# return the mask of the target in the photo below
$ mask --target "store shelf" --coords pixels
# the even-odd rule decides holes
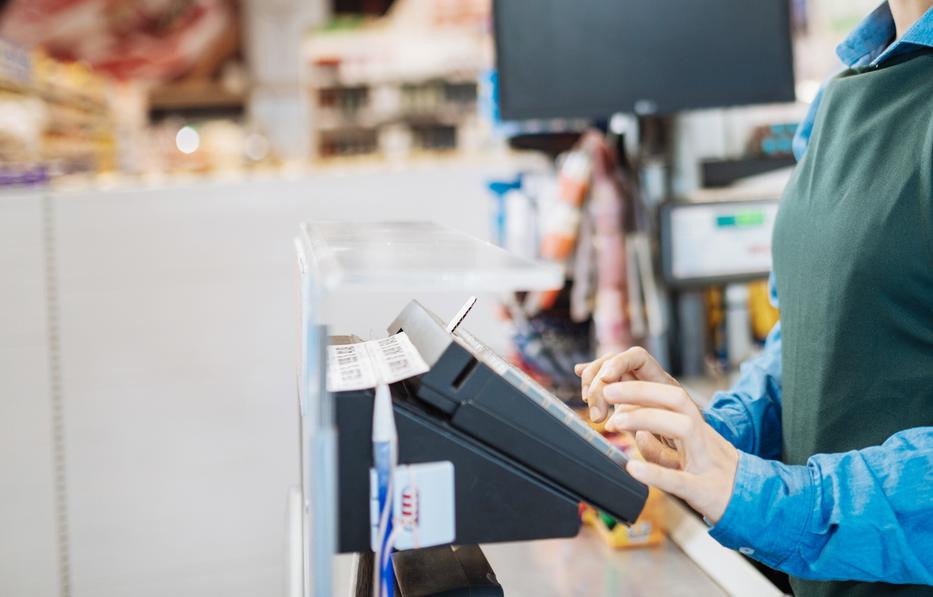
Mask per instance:
[[[162,85],[152,90],[149,95],[150,110],[176,110],[222,108],[242,108],[246,101],[246,94],[228,91],[220,85],[210,81],[188,81]]]
[[[114,168],[116,163],[116,144],[112,112],[105,93],[110,89],[110,82],[81,62],[59,62],[40,50],[28,51],[7,42],[0,42],[0,98],[16,108],[15,126],[6,126],[0,186],[45,183],[49,177],[74,173],[100,173]]]
[[[482,141],[485,130],[477,124],[481,73],[490,66],[488,31],[476,25],[488,17],[488,4],[475,9],[477,13],[461,12],[462,4],[452,12],[461,16],[451,19],[445,18],[446,9],[438,5],[429,9],[400,1],[387,18],[353,24],[353,28],[315,31],[308,38],[305,50],[313,118],[311,136],[315,157],[321,159],[356,157],[362,154],[393,159],[434,152],[441,153],[475,148],[478,138]],[[374,143],[358,143],[362,129],[369,129]],[[442,33],[433,27],[440,22],[447,23]]]

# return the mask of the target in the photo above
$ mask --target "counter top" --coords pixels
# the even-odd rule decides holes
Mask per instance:
[[[592,529],[584,528],[576,538],[484,545],[483,549],[506,595],[545,597],[641,597],[722,597],[728,595],[669,539],[660,547],[620,550],[611,549]],[[352,555],[337,556],[335,571],[335,597],[346,597],[349,593]]]
[[[725,592],[695,564],[669,539],[660,547],[619,550],[610,548],[592,529],[584,528],[576,538],[520,543],[485,545],[483,549],[506,595],[533,595],[537,597],[617,597],[623,595],[630,597],[644,596],[687,597],[726,596]]]

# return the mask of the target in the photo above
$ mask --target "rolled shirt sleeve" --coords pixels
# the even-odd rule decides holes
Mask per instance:
[[[740,377],[730,391],[717,393],[704,413],[705,420],[739,450],[766,458],[776,458],[780,456],[781,444],[781,330],[779,322],[769,335],[762,354],[742,364]]]
[[[810,580],[852,580],[907,584],[933,584],[933,459],[933,426],[899,432],[879,446],[838,454],[821,454],[811,457],[805,466],[790,466],[745,453],[741,453],[732,496],[723,517],[709,532],[717,541],[790,575]]]

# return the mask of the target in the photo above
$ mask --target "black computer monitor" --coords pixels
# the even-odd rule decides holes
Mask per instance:
[[[684,110],[789,101],[795,99],[789,0],[493,0],[500,115],[507,120],[558,118],[602,118],[618,112],[668,114]]]

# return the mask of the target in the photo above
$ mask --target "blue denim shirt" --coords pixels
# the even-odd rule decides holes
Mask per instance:
[[[914,584],[933,584],[933,427],[909,429],[890,437],[883,445],[840,454],[814,454],[804,466],[787,466],[776,460],[781,454],[781,323],[770,334],[762,355],[744,364],[738,381],[730,391],[717,394],[705,414],[706,420],[741,452],[732,496],[723,517],[709,533],[721,543],[794,576],[814,580],[851,580]],[[836,50],[847,67],[879,65],[889,58],[922,46],[933,47],[933,8],[894,44],[895,25],[887,2],[870,14]],[[800,128],[794,145],[798,160],[805,153],[822,95],[821,90]],[[772,300],[777,300],[772,279]]]

